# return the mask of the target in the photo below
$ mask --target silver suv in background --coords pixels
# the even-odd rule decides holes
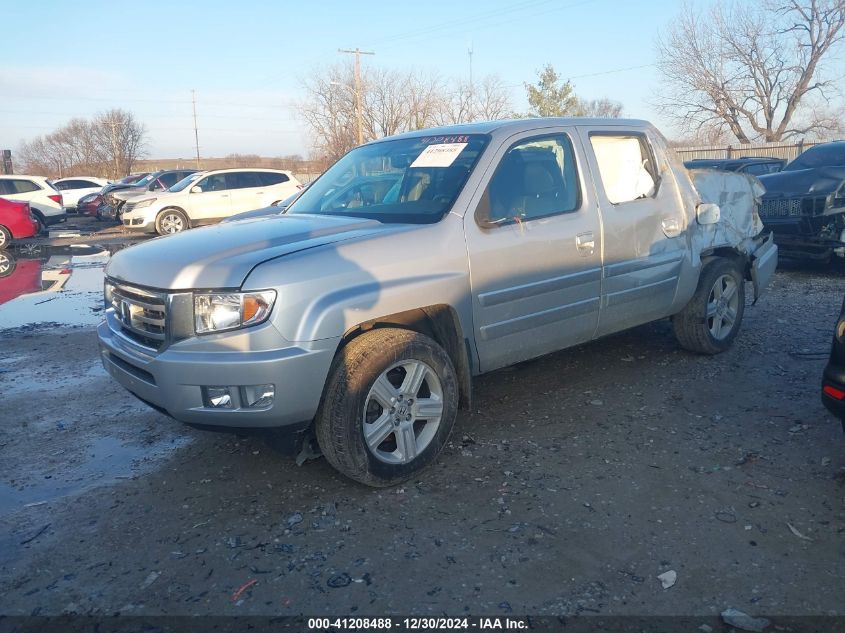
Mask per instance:
[[[153,194],[133,197],[123,206],[123,225],[129,229],[147,232],[155,232],[161,235],[176,233],[192,227],[215,223],[234,214],[277,204],[299,191],[303,186],[290,172],[270,169],[226,169],[200,172],[187,177],[167,190]]]
[[[409,133],[360,146],[343,157],[296,199],[284,214],[244,219],[130,247],[114,255],[106,269],[106,319],[98,328],[102,362],[113,377],[141,400],[183,422],[204,428],[274,431],[300,442],[312,432],[328,461],[346,476],[369,485],[386,486],[409,478],[437,456],[446,443],[459,407],[469,407],[474,376],[658,319],[671,318],[680,346],[705,355],[727,350],[738,333],[745,308],[746,281],[753,282],[755,299],[763,291],[777,265],[777,246],[765,235],[755,209],[762,190],[753,176],[709,170],[689,173],[654,128],[642,120],[537,119],[464,125]]]

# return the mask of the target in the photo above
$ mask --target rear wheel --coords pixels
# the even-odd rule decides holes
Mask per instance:
[[[10,276],[16,267],[16,260],[9,251],[4,250],[0,252],[0,278]]]
[[[745,300],[744,278],[738,266],[734,261],[723,258],[716,258],[706,263],[701,273],[697,290],[683,310],[672,318],[675,334],[682,347],[694,352],[711,355],[719,353],[729,348],[737,334],[744,314]]]
[[[415,332],[397,329],[377,329],[359,336],[341,350],[333,364],[316,422],[316,436],[323,454],[338,471],[359,482],[376,487],[389,486],[408,479],[433,461],[445,445],[455,421],[458,399],[457,377],[448,355],[434,340]]]
[[[159,213],[156,219],[156,230],[159,235],[165,235],[178,233],[188,229],[189,227],[187,218],[181,210],[175,209],[165,209]]]
[[[37,230],[37,234],[41,234],[47,232],[47,226],[43,214],[39,211],[33,209],[32,214],[36,221],[38,225]]]
[[[0,225],[0,249],[5,249],[10,245],[12,237],[10,231],[4,226]]]

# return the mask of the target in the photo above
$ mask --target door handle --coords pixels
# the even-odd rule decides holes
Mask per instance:
[[[584,232],[586,233],[577,234],[575,237],[576,246],[581,256],[585,257],[593,254],[595,249],[595,240],[592,232]]]
[[[229,194],[221,194],[221,197],[229,197]]]
[[[664,235],[670,238],[676,237],[681,234],[681,224],[677,218],[664,218],[661,223],[662,228]]]

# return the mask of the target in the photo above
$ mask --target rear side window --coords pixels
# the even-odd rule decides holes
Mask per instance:
[[[236,172],[228,174],[227,179],[232,182],[229,188],[254,188],[263,186],[262,181],[257,172]]]
[[[653,197],[656,193],[659,183],[655,162],[652,153],[644,135],[636,133],[611,134],[601,133],[593,133],[589,135],[605,193],[609,202],[617,204]]]
[[[10,193],[15,193],[22,194],[40,190],[41,188],[32,181],[21,179],[9,180],[7,184],[11,185],[11,189]]]
[[[545,137],[537,137],[518,142],[511,147],[500,162],[490,182],[486,193],[489,199],[488,217],[478,218],[483,224],[496,225],[551,216],[576,211],[580,205],[580,192],[574,155],[570,140],[565,134]]]
[[[289,179],[287,175],[281,173],[269,172],[255,172],[259,178],[262,186],[270,186],[287,182]]]
[[[0,195],[7,195],[13,193],[14,191],[10,181],[4,179],[0,179]]]

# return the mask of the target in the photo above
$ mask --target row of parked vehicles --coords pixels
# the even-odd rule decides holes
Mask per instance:
[[[304,186],[288,171],[265,169],[229,169],[206,171],[187,170],[181,169],[134,175],[117,182],[110,182],[96,177],[70,177],[53,181],[39,176],[15,175],[0,176],[0,248],[7,247],[12,241],[33,237],[53,225],[66,221],[69,213],[94,216],[101,219],[115,219],[131,230],[162,234],[176,233],[192,227],[218,222],[238,213],[279,204],[297,194]]]

